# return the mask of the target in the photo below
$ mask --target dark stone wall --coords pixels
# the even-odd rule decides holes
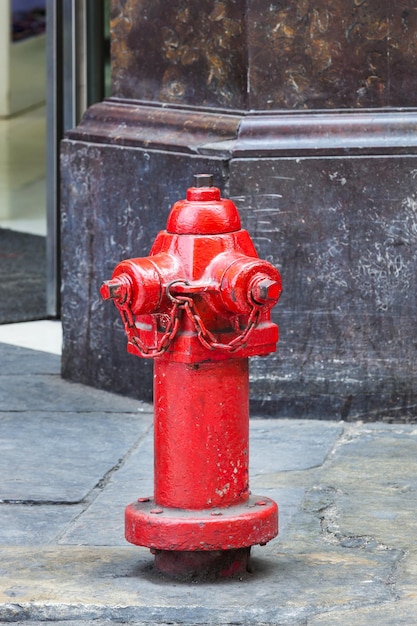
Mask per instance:
[[[111,302],[103,302],[99,293],[101,283],[110,277],[116,264],[123,259],[147,255],[157,233],[165,227],[168,212],[175,201],[184,196],[184,190],[189,187],[194,173],[210,170],[223,189],[228,178],[228,168],[223,159],[155,152],[137,148],[117,147],[109,145],[65,140],[62,146],[61,158],[62,186],[62,317],[64,336],[62,367],[63,376],[74,381],[125,394],[148,401],[152,401],[153,367],[151,360],[137,358],[127,353],[125,332],[118,312]]]
[[[310,115],[297,118],[302,132],[283,135],[283,116],[270,117],[259,126],[259,117],[247,116],[238,127],[235,116],[229,116],[217,130],[209,127],[206,113],[195,143],[168,145],[173,132],[170,126],[151,139],[160,149],[148,149],[145,130],[132,141],[131,125],[139,119],[157,119],[141,105],[123,105],[115,100],[92,108],[79,128],[72,132],[62,146],[63,197],[63,321],[64,333],[63,370],[64,377],[147,400],[152,399],[152,363],[126,354],[124,330],[114,306],[100,301],[99,286],[121,259],[147,255],[157,232],[164,228],[169,209],[176,200],[182,198],[196,171],[211,171],[224,195],[233,198],[261,256],[276,265],[283,275],[284,292],[272,318],[279,324],[281,336],[277,354],[251,360],[251,409],[257,414],[290,417],[405,420],[414,419],[417,396],[415,385],[417,343],[414,339],[414,313],[416,309],[415,270],[417,263],[417,197],[415,189],[417,158],[405,144],[417,135],[417,117],[413,112],[400,118],[394,113],[320,116],[320,126],[331,130],[314,149],[303,132],[316,126]],[[170,112],[179,142],[181,124],[192,112]],[[375,149],[360,143],[366,127]],[[113,132],[106,127],[108,120],[113,120]]]
[[[260,254],[279,267],[283,277],[284,289],[279,303],[273,312],[273,319],[281,325],[278,353],[252,361],[252,395],[256,410],[282,416],[345,419],[408,419],[415,415],[417,363],[417,342],[415,334],[417,243],[417,198],[415,180],[417,169],[417,155],[399,158],[379,157],[265,159],[261,160],[235,159],[231,161],[231,196],[239,207],[243,223],[249,230]]]

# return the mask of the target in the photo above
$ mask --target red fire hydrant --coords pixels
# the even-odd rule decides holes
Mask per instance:
[[[102,283],[101,294],[104,299],[113,299],[122,317],[128,339],[128,351],[138,356],[155,359],[154,378],[155,433],[154,440],[154,498],[141,498],[126,508],[125,531],[127,541],[152,549],[157,570],[173,575],[226,576],[246,571],[251,545],[266,543],[278,534],[278,507],[272,499],[250,495],[248,477],[249,382],[247,357],[275,352],[279,328],[270,321],[270,310],[277,302],[281,292],[281,280],[278,270],[268,262],[259,259],[249,235],[241,226],[239,214],[232,201],[220,198],[220,190],[212,186],[212,175],[201,174],[194,177],[194,187],[188,188],[186,198],[173,205],[165,229],[158,234],[148,257],[122,261],[115,268],[112,279]]]

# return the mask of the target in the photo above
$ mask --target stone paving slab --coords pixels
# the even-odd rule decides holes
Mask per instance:
[[[298,471],[307,470],[322,465],[327,457],[331,453],[336,442],[343,432],[343,425],[339,423],[313,420],[294,420],[282,419],[278,420],[253,418],[250,422],[250,459],[251,475],[263,474],[272,468],[277,472]]]
[[[152,406],[143,402],[64,380],[60,376],[60,357],[54,355],[0,343],[0,411],[39,411],[60,413],[71,412],[93,412],[97,411],[106,412],[125,413],[152,412]]]
[[[415,545],[415,512],[417,508],[417,426],[399,425],[256,419],[251,421],[251,490],[276,499],[280,507],[280,535],[266,546],[253,548],[252,571],[236,579],[211,583],[180,582],[165,579],[154,571],[152,554],[146,549],[128,545],[123,538],[123,512],[126,505],[137,497],[153,492],[151,406],[63,381],[51,371],[56,364],[43,365],[37,356],[31,372],[27,358],[21,376],[0,373],[0,487],[6,493],[20,485],[22,495],[37,494],[38,500],[24,499],[0,503],[0,624],[16,623],[36,626],[53,622],[59,626],[107,626],[111,623],[143,625],[188,624],[244,624],[260,626],[328,626],[336,624],[411,626],[417,622],[417,549]],[[25,389],[34,389],[41,380],[50,393],[46,400],[40,392],[25,398]],[[20,389],[17,399],[27,408],[12,409],[14,389]],[[75,499],[72,505],[61,499],[62,493]],[[9,379],[11,394],[4,394]]]
[[[119,548],[67,547],[35,549],[1,548],[0,585],[0,619],[33,619],[82,619],[141,620],[146,623],[170,622],[176,624],[227,624],[232,623],[265,624],[300,624],[309,616],[334,608],[358,607],[387,601],[387,593],[384,582],[392,568],[393,554],[389,560],[380,554],[333,551],[331,555],[326,551],[281,553],[277,541],[268,549],[255,548],[252,563],[253,571],[237,580],[200,585],[167,582],[153,573],[148,551],[140,548]],[[1,576],[4,571],[14,572],[12,579]],[[363,571],[373,578],[371,582],[364,580]]]
[[[312,617],[307,622],[308,626],[323,626],[348,625],[353,624],[356,626],[414,626],[417,622],[417,602],[416,593],[413,592],[395,602],[389,603],[383,603],[377,607],[374,606],[352,610],[342,611],[333,611]]]
[[[0,545],[15,546],[39,546],[57,543],[58,539],[71,524],[84,511],[85,505],[81,504],[77,505],[34,505],[30,506],[26,503],[22,504],[0,504]]]
[[[21,376],[27,374],[51,374],[60,375],[61,361],[60,356],[52,354],[24,348],[2,343],[0,343],[1,364],[0,377],[7,376],[10,382],[10,377]]]
[[[322,452],[322,463],[319,458],[304,461],[305,469],[256,472],[253,479],[257,490],[268,489],[281,497],[281,509],[289,509],[293,493],[292,510],[279,537],[264,547],[253,548],[252,572],[234,580],[203,584],[168,581],[153,571],[153,559],[148,550],[128,545],[94,545],[105,537],[110,515],[97,505],[100,499],[110,507],[111,501],[129,474],[129,460],[133,467],[144,455],[145,439],[114,474],[101,493],[69,528],[58,545],[31,547],[4,546],[0,548],[0,620],[65,621],[76,624],[99,620],[140,624],[208,624],[307,625],[356,623],[413,624],[415,612],[417,561],[412,541],[414,524],[411,514],[416,505],[413,461],[405,467],[399,461],[414,452],[414,429],[410,427],[344,425],[327,423],[332,434]],[[314,438],[314,428],[320,429],[320,423],[284,422],[272,423],[270,430],[282,431],[282,440],[299,441],[302,449],[305,433]],[[264,430],[264,439],[254,438],[268,459],[267,420],[250,424],[258,433]],[[80,540],[80,522],[86,515],[89,519],[83,530],[86,545],[69,545],[70,538]],[[399,498],[389,490],[401,480],[408,486]],[[375,515],[375,502],[383,493],[388,497],[382,502],[385,515]],[[364,447],[371,450],[373,473],[363,452]],[[143,487],[151,477],[150,467],[144,471]],[[386,524],[397,513],[398,528]],[[386,615],[398,616],[398,620],[390,623]],[[269,461],[266,470],[276,469]],[[294,455],[301,452],[294,443]],[[257,463],[266,466],[255,453]],[[127,504],[120,501],[120,510]]]
[[[82,501],[88,494],[107,474],[115,469],[130,448],[145,432],[151,424],[151,414],[91,413],[83,413],[67,412],[63,414],[56,410],[47,412],[34,411],[22,413],[18,412],[0,412],[0,499],[4,502],[17,502],[74,503]]]
[[[57,375],[30,374],[15,376],[4,375],[0,372],[0,410],[17,411],[31,411],[36,410],[48,412],[52,410],[61,413],[77,411],[86,412],[100,411],[117,413],[130,411],[137,412],[141,410],[148,413],[150,405],[131,399],[63,380]]]

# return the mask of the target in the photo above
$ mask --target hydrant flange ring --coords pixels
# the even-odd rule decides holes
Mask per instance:
[[[272,499],[251,494],[246,502],[223,508],[196,510],[188,510],[159,506],[157,510],[153,499],[146,502],[135,502],[127,507],[125,513],[125,535],[127,540],[134,544],[161,550],[230,550],[258,544],[264,545],[278,534],[278,506]]]

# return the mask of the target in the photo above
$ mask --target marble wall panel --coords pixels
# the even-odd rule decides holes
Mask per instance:
[[[111,0],[112,79],[114,96],[134,99],[159,101],[174,104],[182,104],[240,109],[244,107],[246,92],[246,52],[244,24],[245,0],[201,0],[195,3],[188,0]]]
[[[112,0],[112,66],[113,96],[178,104],[238,109],[272,110],[401,107],[417,106],[417,69],[415,62],[417,51],[417,6],[408,0],[301,0],[294,2],[279,0],[202,0],[198,3],[187,0]]]
[[[417,69],[415,63],[417,48],[416,30],[417,24],[417,5],[406,0],[300,0],[293,2],[282,0],[250,0],[248,25],[249,93],[248,107],[256,109],[325,109],[375,107],[411,107],[417,104]]]

